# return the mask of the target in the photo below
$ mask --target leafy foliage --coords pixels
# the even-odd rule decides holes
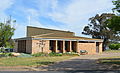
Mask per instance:
[[[0,23],[0,47],[7,47],[7,45],[11,45],[11,43],[9,42],[13,41],[11,39],[14,34],[14,32],[15,28],[11,26],[11,21],[12,23],[11,19],[9,20],[8,20],[4,23]],[[13,22],[15,22],[14,20]]]
[[[80,56],[80,54],[75,52],[65,52],[67,53],[63,53],[63,55],[72,56]]]
[[[100,15],[98,14],[94,17],[89,18],[90,23],[86,26],[84,28],[82,34],[89,35],[93,36],[92,37],[92,38],[103,39],[103,46],[104,50],[107,44],[108,44],[110,39],[114,39],[116,36],[116,35],[111,29],[110,31],[108,27],[105,26],[107,25],[106,20],[110,19],[114,16],[116,15],[110,13],[106,14],[108,13],[104,13]]]
[[[58,53],[53,52],[49,53],[49,56],[62,56],[62,53]]]
[[[120,16],[113,16],[112,18],[107,20],[108,25],[106,26],[108,27],[115,32],[119,34],[120,34]]]
[[[37,57],[44,56],[79,56],[79,54],[74,52],[70,52],[62,53],[57,53],[53,52],[49,53],[50,54],[39,52],[41,53],[36,53],[31,56]]]
[[[43,56],[47,56],[48,54],[40,52],[41,53],[37,53],[31,55],[35,57]]]
[[[12,56],[12,53],[0,53],[0,57],[7,57]]]
[[[113,1],[113,5],[116,5],[114,6],[116,7],[111,10],[116,11],[120,13],[120,0],[115,0],[117,1]]]
[[[110,44],[109,47],[111,50],[118,50],[120,48],[120,44]]]

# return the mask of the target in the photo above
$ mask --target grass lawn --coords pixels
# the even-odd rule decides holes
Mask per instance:
[[[2,58],[0,58],[0,66],[33,66],[44,65],[53,64],[55,62],[60,61],[71,58],[72,57],[74,56],[56,56],[54,57],[31,57],[27,58],[17,57],[12,57],[6,58],[8,57]]]
[[[116,53],[120,53],[120,50],[107,50],[105,51],[104,52]]]
[[[120,56],[116,57],[112,57],[108,58],[110,57],[106,58],[101,58],[97,61],[100,63],[105,64],[111,64],[112,65],[113,64],[120,65]]]

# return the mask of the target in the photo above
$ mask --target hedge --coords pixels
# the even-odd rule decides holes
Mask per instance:
[[[120,43],[116,44],[110,44],[109,47],[111,50],[118,50],[120,47]]]

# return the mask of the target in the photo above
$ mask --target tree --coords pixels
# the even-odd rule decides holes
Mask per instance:
[[[109,29],[110,29],[119,34],[120,34],[120,18],[119,14],[115,16],[114,16],[110,19],[107,20],[107,24],[109,25],[107,25]],[[120,0],[115,0],[117,1],[113,1],[113,5],[115,5],[115,8],[113,8],[113,11],[118,11],[116,12],[120,13]]]
[[[107,20],[107,25],[108,23],[107,27],[117,33],[120,34],[120,16],[113,16],[112,18]]]
[[[115,37],[116,37],[115,33],[111,30],[107,29],[109,28],[105,26],[108,24],[106,24],[106,20],[111,18],[116,15],[110,13],[106,14],[108,13],[104,13],[100,15],[98,14],[94,17],[89,18],[90,23],[86,26],[84,28],[82,34],[89,35],[91,35],[93,39],[94,38],[99,39],[103,39],[103,49],[104,51],[106,47],[109,42],[109,40],[114,38]]]
[[[15,28],[11,26],[12,21],[14,23],[17,21],[13,21],[10,19],[8,20],[3,23],[1,21],[0,26],[0,47],[6,47],[11,44],[11,39],[14,34],[14,32]]]
[[[116,7],[111,10],[116,11],[120,13],[120,0],[115,0],[117,1],[111,1],[113,2],[113,6],[114,4],[115,6]]]

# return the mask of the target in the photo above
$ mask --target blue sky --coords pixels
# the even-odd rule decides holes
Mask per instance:
[[[15,31],[15,36],[14,34],[13,38],[18,38],[27,36],[26,35],[26,26],[32,26],[45,28],[54,29],[63,30],[72,31],[76,33],[76,35],[81,36],[85,36],[81,34],[82,31],[84,26],[88,24],[88,19],[91,17],[97,15],[95,14],[108,13],[112,13],[111,9],[113,8],[112,1],[113,0],[2,0],[0,3],[0,21],[4,21],[4,19],[11,15],[13,20],[14,18],[17,22],[15,26],[16,30]]]

